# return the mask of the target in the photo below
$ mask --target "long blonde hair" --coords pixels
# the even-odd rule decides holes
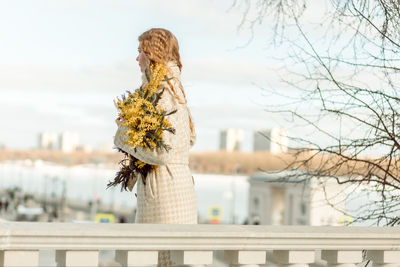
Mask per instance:
[[[140,44],[139,46],[141,50],[145,53],[151,64],[157,62],[166,64],[171,61],[176,63],[181,72],[182,69],[182,64],[180,60],[179,47],[178,42],[175,36],[169,31],[165,29],[161,28],[153,28],[141,34],[138,38]],[[181,100],[170,81],[167,82],[179,103],[183,104],[187,104],[187,101],[183,86],[182,87],[181,80],[177,79],[180,88],[184,97],[184,101]],[[189,123],[191,132],[194,133],[194,127],[190,112],[189,113]]]

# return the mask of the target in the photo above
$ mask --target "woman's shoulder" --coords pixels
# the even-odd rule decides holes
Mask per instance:
[[[166,65],[169,67],[169,68],[167,72],[167,80],[160,83],[159,90],[165,89],[164,90],[164,94],[167,94],[171,99],[175,100],[176,104],[182,104],[183,101],[184,103],[185,97],[182,91],[181,87],[180,74],[180,70],[178,66],[174,63],[170,63]]]
[[[170,101],[174,102],[174,105],[185,105],[186,103],[186,99],[180,87],[180,81],[178,80],[172,79],[171,81],[161,83],[159,88],[159,92],[163,91],[163,97],[167,98]]]
[[[176,62],[172,61],[170,61],[166,63],[167,70],[167,74],[169,72],[174,76],[180,76],[181,72],[181,70]]]

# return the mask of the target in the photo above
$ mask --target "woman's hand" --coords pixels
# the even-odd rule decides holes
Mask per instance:
[[[118,117],[115,121],[118,126],[123,122],[123,119],[120,117]]]

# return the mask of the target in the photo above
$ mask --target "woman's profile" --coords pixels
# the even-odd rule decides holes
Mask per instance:
[[[146,70],[151,70],[151,66],[157,63],[165,65],[167,70],[165,79],[160,83],[159,88],[164,88],[159,104],[164,110],[176,110],[176,112],[168,116],[168,120],[176,133],[165,131],[161,134],[163,141],[171,148],[167,151],[156,149],[147,151],[143,149],[132,149],[123,143],[119,134],[121,130],[121,123],[117,118],[118,129],[114,139],[114,144],[137,159],[147,164],[156,165],[156,168],[145,177],[137,177],[137,208],[135,223],[184,224],[197,224],[197,201],[194,186],[194,182],[189,165],[189,150],[194,144],[196,137],[194,128],[183,87],[180,81],[180,75],[182,67],[177,39],[170,31],[160,28],[153,28],[139,35],[139,43],[137,60],[141,69],[143,84],[148,83],[149,78],[146,74]],[[170,260],[170,251],[159,251],[159,266],[173,266],[174,263]]]

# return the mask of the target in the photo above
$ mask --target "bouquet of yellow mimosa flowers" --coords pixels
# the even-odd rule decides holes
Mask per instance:
[[[166,117],[176,112],[176,110],[170,111],[164,110],[158,103],[165,89],[166,88],[159,88],[160,82],[169,80],[172,78],[166,78],[167,67],[161,63],[153,63],[144,71],[148,82],[144,84],[134,92],[127,91],[127,96],[122,95],[121,99],[117,97],[114,103],[118,111],[118,116],[121,121],[120,126],[124,126],[127,130],[123,134],[127,136],[124,144],[130,146],[134,152],[139,147],[147,151],[159,148],[167,151],[171,148],[165,143],[162,138],[163,131],[168,131],[175,134],[175,130],[171,125]],[[147,174],[156,168],[156,165],[151,165],[141,161],[125,151],[117,147],[117,150],[125,155],[125,158],[119,162],[121,168],[116,174],[114,181],[108,183],[107,188],[121,184],[121,190],[129,188],[131,191],[139,173],[145,178]]]

